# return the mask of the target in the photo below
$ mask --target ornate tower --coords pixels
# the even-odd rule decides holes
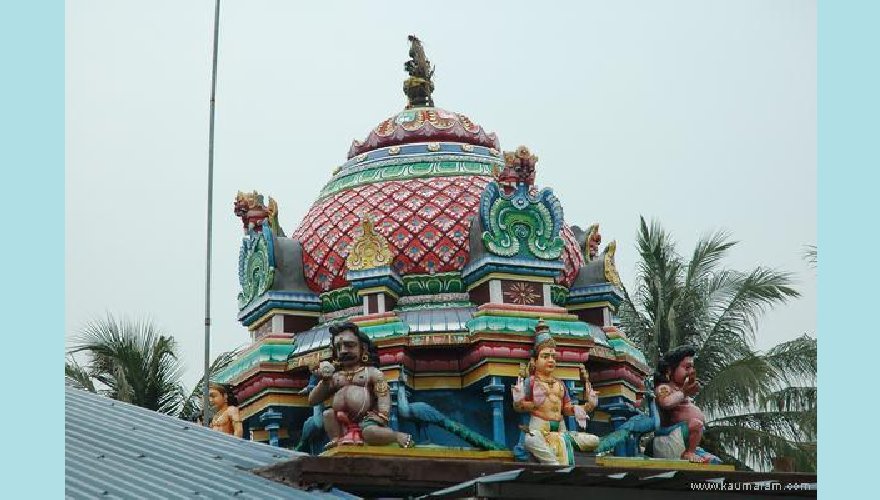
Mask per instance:
[[[334,172],[295,231],[288,238],[277,225],[277,208],[264,207],[256,194],[240,196],[235,208],[246,228],[239,267],[242,287],[240,321],[251,330],[253,346],[218,378],[234,385],[253,438],[269,440],[257,417],[270,406],[284,415],[278,433],[282,445],[291,445],[303,438],[303,424],[313,413],[301,391],[309,383],[310,368],[330,356],[329,324],[346,319],[357,323],[379,349],[381,368],[396,394],[430,404],[452,420],[509,449],[516,443],[520,418],[512,412],[509,387],[528,358],[536,324],[543,319],[554,339],[560,356],[557,370],[574,398],[579,397],[579,370],[586,362],[601,397],[596,425],[610,428],[615,417],[630,411],[647,369],[642,356],[613,325],[621,294],[613,260],[614,245],[598,255],[598,227],[593,237],[565,224],[561,203],[550,189],[536,186],[538,158],[524,146],[502,155],[497,137],[462,114],[437,108],[433,100],[433,69],[418,38],[411,36],[410,60],[406,62],[405,109],[380,122],[363,141],[354,140],[344,163]],[[459,434],[444,427],[421,435],[412,422],[392,410],[391,423],[440,445],[467,446]]]

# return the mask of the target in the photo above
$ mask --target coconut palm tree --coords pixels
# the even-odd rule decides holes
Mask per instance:
[[[151,321],[123,319],[119,320],[109,314],[104,319],[92,321],[84,327],[69,352],[69,357],[65,365],[65,374],[72,383],[86,389],[102,393],[112,398],[164,413],[173,414],[178,411],[182,398],[180,379],[182,371],[177,354],[177,345],[172,336],[162,334]],[[87,362],[82,367],[72,358],[76,354],[84,355]]]
[[[725,460],[744,467],[768,468],[774,458],[791,457],[800,470],[815,470],[816,396],[816,341],[808,335],[780,344],[766,352],[758,352],[754,346],[756,324],[765,311],[798,296],[790,274],[763,267],[741,272],[722,267],[722,260],[736,243],[723,231],[700,238],[688,261],[679,255],[671,235],[654,221],[649,225],[641,218],[637,244],[639,256],[637,284],[632,295],[626,289],[620,315],[625,333],[638,344],[653,367],[664,352],[687,343],[697,348],[695,365],[703,386],[695,401],[707,416],[707,425],[703,439],[703,447]]]

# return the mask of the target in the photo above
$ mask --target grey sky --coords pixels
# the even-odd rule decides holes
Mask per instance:
[[[803,298],[767,315],[758,332],[761,349],[816,329],[816,276],[802,259],[803,247],[816,242],[816,2],[803,0],[748,1],[574,2],[549,5],[532,2],[314,2],[224,0],[222,5],[216,127],[212,353],[247,343],[247,330],[236,322],[237,260],[242,228],[231,209],[236,191],[256,189],[279,200],[281,226],[292,233],[336,165],[342,164],[352,138],[364,138],[370,128],[404,107],[402,84],[410,32],[419,35],[436,70],[436,105],[463,113],[499,136],[503,150],[526,144],[539,158],[537,184],[552,187],[562,202],[568,224],[600,222],[605,242],[618,239],[618,266],[625,284],[634,282],[635,240],[639,214],[660,220],[688,253],[699,234],[725,227],[739,242],[727,264],[739,270],[761,264],[795,272]],[[67,336],[102,313],[149,315],[181,342],[189,385],[201,374],[203,339],[206,172],[213,0],[163,1],[79,0],[67,3],[66,176],[66,248]]]

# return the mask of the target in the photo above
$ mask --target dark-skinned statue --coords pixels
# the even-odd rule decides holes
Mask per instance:
[[[309,405],[317,405],[332,396],[332,407],[323,412],[324,428],[330,438],[327,448],[339,445],[385,445],[397,442],[402,447],[412,447],[413,441],[409,434],[395,431],[389,427],[389,413],[391,409],[391,397],[388,384],[382,372],[377,368],[378,358],[375,348],[370,340],[353,322],[330,326],[332,355],[331,361],[322,361],[316,370],[320,380],[308,395]]]

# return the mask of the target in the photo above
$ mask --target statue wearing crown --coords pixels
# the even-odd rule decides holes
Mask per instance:
[[[530,414],[527,425],[521,426],[523,434],[520,444],[524,450],[542,464],[555,465],[574,465],[574,449],[581,451],[592,451],[599,445],[599,438],[592,434],[567,430],[563,417],[574,416],[579,426],[585,429],[589,414],[598,404],[598,395],[590,386],[586,369],[581,365],[581,379],[584,385],[585,402],[580,405],[573,404],[565,383],[553,375],[557,361],[557,351],[548,326],[540,320],[535,330],[535,344],[528,367],[528,373],[522,373],[512,388],[513,406],[516,411]]]

